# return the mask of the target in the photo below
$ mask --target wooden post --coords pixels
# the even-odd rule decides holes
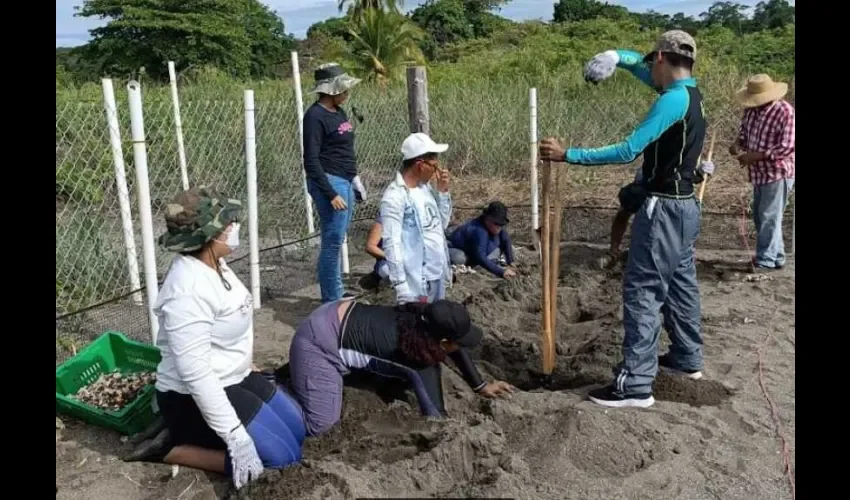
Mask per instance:
[[[558,284],[560,272],[560,246],[563,204],[561,189],[562,184],[563,170],[566,166],[556,165],[555,169],[553,194],[554,200],[554,212],[552,226],[551,248],[550,281],[550,329],[552,333],[552,339],[548,346],[551,351],[552,366],[554,367],[556,357],[555,354],[555,345],[556,327],[558,312]]]
[[[410,132],[413,133],[421,132],[430,135],[430,120],[428,102],[428,96],[426,68],[423,66],[412,66],[407,68],[407,81],[408,105]]]
[[[717,130],[716,127],[712,134],[710,142],[709,150],[707,156],[707,161],[712,162],[714,149]],[[709,176],[707,174],[701,184],[698,193],[697,198],[701,206],[703,199],[704,193]],[[698,168],[701,161],[701,155],[698,159]]]
[[[542,278],[541,282],[542,302],[542,334],[541,338],[542,370],[544,374],[551,374],[554,368],[553,345],[553,337],[551,315],[552,311],[551,306],[552,299],[550,282],[551,250],[550,206],[551,202],[550,190],[551,186],[551,164],[548,160],[543,163],[543,177],[542,181],[543,197],[541,235],[542,243],[541,247],[542,253]]]

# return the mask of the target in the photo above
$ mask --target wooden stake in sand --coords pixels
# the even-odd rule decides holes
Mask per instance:
[[[551,228],[552,234],[550,238],[550,279],[549,283],[550,293],[550,329],[553,338],[544,346],[550,351],[548,357],[552,361],[550,366],[544,362],[544,372],[549,374],[554,367],[556,358],[555,341],[558,310],[558,285],[560,273],[560,243],[562,228],[562,219],[563,203],[561,189],[565,166],[557,166],[554,175],[554,187],[552,195],[554,199],[554,213]],[[543,360],[548,359],[545,355]],[[550,367],[547,372],[546,366]]]
[[[712,161],[717,131],[716,127],[712,133],[709,148],[707,155],[707,161]],[[708,181],[709,176],[707,174],[700,186],[697,197],[699,203],[702,204],[705,188]],[[698,165],[702,162],[698,159]]]
[[[550,374],[554,368],[554,349],[549,347],[554,345],[554,340],[551,321],[552,310],[551,305],[552,299],[550,282],[551,250],[550,206],[551,200],[550,192],[551,186],[551,162],[545,160],[542,171],[543,176],[542,183],[542,222],[541,229],[542,275],[541,279],[542,311],[542,344],[541,348],[543,368],[543,373]]]

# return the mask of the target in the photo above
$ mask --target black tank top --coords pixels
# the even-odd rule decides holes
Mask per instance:
[[[357,303],[352,303],[342,320],[342,329],[340,343],[340,348],[410,366],[411,363],[399,348],[399,333],[397,319],[398,314],[393,306],[374,305]],[[459,369],[464,379],[474,390],[478,390],[485,384],[466,350],[461,348],[448,355]]]

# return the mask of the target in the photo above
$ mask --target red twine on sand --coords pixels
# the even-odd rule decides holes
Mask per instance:
[[[792,500],[796,500],[795,483],[795,478],[792,468],[790,450],[786,438],[782,432],[780,420],[775,406],[768,393],[764,378],[764,363],[762,353],[763,350],[772,336],[772,331],[768,331],[762,344],[757,350],[758,376],[759,385],[762,391],[764,397],[768,404],[774,425],[774,430],[781,443],[781,452],[783,456],[784,471],[789,483],[791,492]],[[749,259],[750,266],[754,273],[756,272],[754,258],[751,252],[748,241],[746,191],[742,196],[742,214],[739,226],[741,237]],[[795,343],[792,343],[796,348]]]
[[[790,451],[787,441],[781,429],[781,425],[776,408],[768,393],[764,379],[762,349],[766,346],[772,335],[769,331],[764,341],[757,351],[758,357],[758,378],[761,389],[770,409],[775,428],[775,432],[781,442],[781,450],[783,457],[784,471],[788,479],[791,492],[792,499],[795,500],[796,496],[795,491],[795,477],[792,469]]]

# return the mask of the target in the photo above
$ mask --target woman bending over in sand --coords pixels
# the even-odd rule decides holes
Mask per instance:
[[[350,300],[341,300],[322,305],[300,324],[291,343],[289,366],[292,390],[302,407],[307,434],[316,436],[325,432],[338,422],[341,416],[343,389],[343,376],[352,370],[364,370],[384,376],[406,379],[415,392],[421,412],[424,416],[441,417],[446,416],[442,391],[440,363],[448,356],[452,359],[471,388],[483,397],[497,397],[513,392],[514,388],[505,382],[497,381],[490,383],[483,381],[465,348],[475,346],[481,341],[483,332],[472,324],[466,308],[460,304],[446,300],[437,301],[431,304],[411,303],[395,306],[369,305]]]
[[[252,369],[253,345],[253,311],[251,294],[223,261],[238,245],[238,225],[236,218],[242,203],[221,196],[210,189],[200,187],[179,193],[166,208],[167,232],[160,237],[160,245],[177,253],[166,276],[154,309],[159,321],[159,332],[156,342],[162,357],[157,369],[156,398],[166,429],[150,441],[142,444],[129,460],[160,461],[230,475],[237,488],[260,475],[264,468],[281,468],[300,461],[305,428],[297,402]]]

